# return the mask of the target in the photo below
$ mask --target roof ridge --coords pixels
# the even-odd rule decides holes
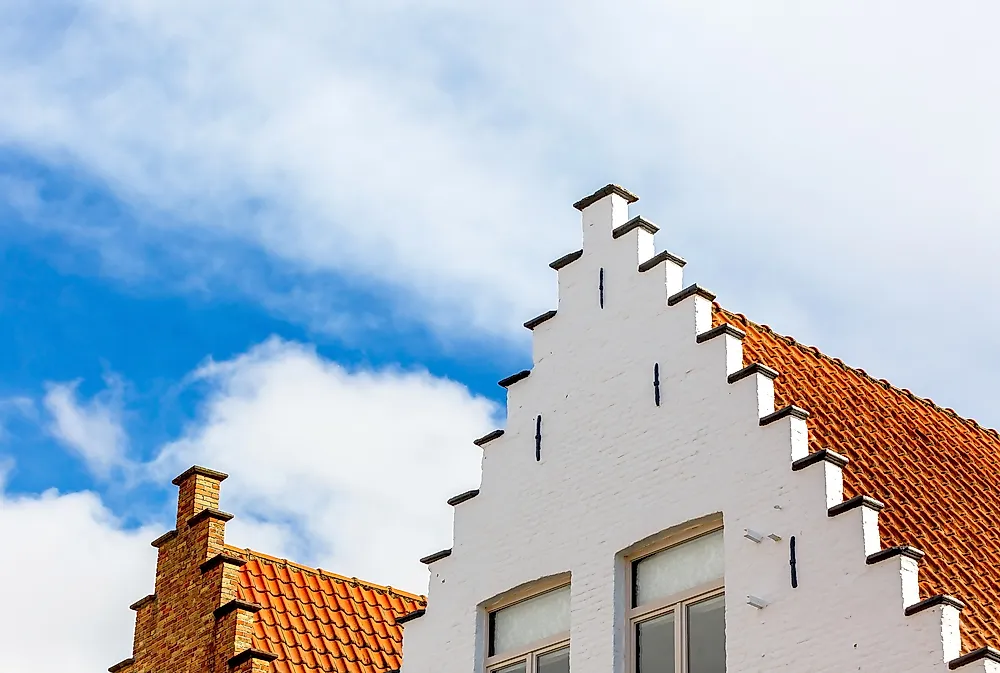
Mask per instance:
[[[731,318],[757,329],[798,348],[799,350],[834,364],[846,371],[857,375],[884,388],[905,396],[916,402],[922,403],[934,410],[966,424],[977,430],[991,435],[996,439],[1000,439],[1000,433],[996,429],[987,427],[982,425],[974,419],[963,417],[953,409],[940,406],[929,398],[922,397],[905,388],[898,387],[885,379],[877,379],[863,369],[854,367],[847,364],[842,360],[828,355],[815,346],[808,346],[791,337],[778,333],[768,326],[756,323],[748,318],[743,314],[733,312],[723,307],[717,302],[713,302],[713,309],[725,318]]]
[[[426,596],[421,594],[415,594],[390,586],[377,584],[354,577],[350,577],[322,569],[315,568],[253,550],[249,548],[242,548],[226,544],[227,549],[245,554],[251,559],[262,561],[272,564],[282,564],[313,575],[329,578],[347,583],[352,583],[385,593],[411,599],[420,602],[426,602]]]

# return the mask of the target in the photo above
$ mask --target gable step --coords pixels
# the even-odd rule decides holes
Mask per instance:
[[[582,249],[569,253],[557,259],[549,264],[550,268],[555,270],[559,270],[582,257],[583,253]]]
[[[682,258],[664,250],[658,253],[643,263],[639,264],[638,269],[640,273],[653,269],[663,262],[667,261],[671,262],[680,267],[685,266],[687,262]]]
[[[419,609],[412,612],[406,614],[396,619],[395,621],[397,625],[405,623],[421,617],[425,615],[426,609]]]
[[[964,609],[965,605],[963,602],[952,596],[943,594],[928,598],[905,608],[904,613],[907,617],[940,605],[944,605],[952,607],[960,611]]]
[[[108,669],[109,673],[118,673],[130,667],[134,664],[134,659],[130,657],[119,662]]]
[[[695,284],[694,284],[669,297],[667,301],[668,306],[673,306],[692,296],[699,296],[713,302],[717,296],[715,294]]]
[[[233,599],[222,605],[214,610],[213,615],[217,620],[236,610],[243,610],[251,613],[255,613],[262,609],[262,605],[237,599]]]
[[[949,669],[954,670],[969,664],[982,661],[996,663],[1000,664],[1000,651],[991,647],[984,647],[952,660],[948,663]]]
[[[277,659],[277,655],[261,650],[250,648],[237,654],[228,660],[228,666],[234,667],[251,660],[258,660],[268,662],[273,661]]]
[[[501,429],[497,429],[473,441],[474,445],[481,447],[487,443],[496,439],[504,435],[505,431]]]
[[[740,330],[727,323],[724,323],[719,326],[701,333],[696,336],[697,343],[703,343],[720,336],[727,335],[742,340],[745,338],[746,334]]]
[[[429,565],[437,561],[447,557],[452,554],[452,549],[450,548],[435,553],[427,556],[420,559],[420,563],[427,565]]]
[[[823,449],[812,453],[803,458],[797,460],[792,463],[792,471],[798,471],[817,463],[828,462],[838,467],[843,468],[848,464],[849,460],[848,458],[828,449]]]
[[[793,405],[789,405],[779,410],[760,418],[759,423],[760,426],[765,426],[782,419],[789,417],[805,420],[809,417],[809,412],[804,409]]]
[[[885,508],[884,503],[868,496],[857,496],[841,503],[833,506],[828,509],[828,516],[833,517],[860,507],[865,507],[878,512]]]
[[[470,490],[455,496],[447,500],[447,505],[455,506],[478,496],[480,491],[477,489]]]
[[[612,238],[616,239],[635,229],[640,228],[651,234],[655,234],[659,231],[659,227],[641,216],[637,215],[622,225],[612,230]]]
[[[232,554],[224,553],[220,553],[209,559],[200,565],[200,569],[202,573],[207,572],[221,564],[234,565],[240,567],[246,564],[246,559]]]
[[[918,561],[926,555],[923,551],[907,545],[902,545],[881,550],[870,555],[866,559],[867,565],[873,565],[886,560],[900,556],[906,557]]]
[[[507,388],[511,385],[526,378],[531,374],[531,370],[523,370],[498,381],[499,387]]]
[[[728,383],[732,384],[755,374],[761,374],[772,380],[776,379],[780,374],[775,370],[765,365],[758,363],[754,363],[733,373],[728,376]]]
[[[523,326],[528,329],[532,330],[539,325],[554,317],[558,311],[555,310],[550,310],[524,323]]]

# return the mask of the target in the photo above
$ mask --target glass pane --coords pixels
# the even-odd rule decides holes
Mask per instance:
[[[725,637],[725,600],[723,595],[689,606],[688,611],[688,645],[689,673],[724,673],[726,666]]]
[[[526,673],[526,661],[521,661],[521,662],[499,669],[492,669],[491,673]]]
[[[675,640],[674,617],[673,612],[638,624],[636,630],[636,667],[637,673],[675,673]]]
[[[723,531],[719,530],[657,553],[638,561],[635,566],[634,606],[642,605],[724,577]]]
[[[570,587],[566,586],[540,595],[497,611],[492,616],[492,654],[517,651],[533,643],[569,631]]]
[[[570,669],[569,664],[569,649],[568,647],[538,657],[536,669],[537,673],[569,673]]]

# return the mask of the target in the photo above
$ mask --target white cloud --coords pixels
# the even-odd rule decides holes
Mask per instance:
[[[1000,15],[995,2],[882,2],[754,3],[551,2],[542,13],[529,3],[298,2],[293,4],[93,1],[41,21],[34,1],[12,4],[0,38],[0,87],[20,104],[0,108],[0,141],[49,162],[81,167],[137,210],[136,232],[155,232],[159,242],[207,235],[216,245],[176,245],[207,269],[225,239],[246,242],[304,274],[333,272],[399,299],[396,310],[445,332],[514,334],[520,321],[551,303],[554,287],[545,263],[578,243],[571,200],[613,178],[643,195],[642,211],[666,227],[660,244],[686,256],[696,277],[720,292],[724,302],[917,390],[938,392],[973,414],[996,413],[990,373],[1000,361],[986,342],[955,326],[998,327],[995,316],[978,310],[975,293],[1000,294],[992,262],[998,252],[1000,149],[1000,96],[990,84],[1000,48],[991,31]],[[337,332],[346,321],[328,314],[343,308],[308,291],[286,297],[248,281],[244,266],[219,271],[285,315],[305,316]],[[131,236],[120,232],[82,239],[107,251]],[[939,364],[927,363],[927,352],[952,353]]]
[[[165,481],[191,464],[205,465],[232,475],[223,485],[223,507],[238,515],[228,527],[228,542],[416,592],[426,592],[428,573],[416,559],[451,543],[452,512],[445,499],[479,484],[481,453],[470,441],[495,427],[496,405],[470,394],[462,385],[421,372],[349,370],[323,359],[305,346],[273,339],[232,360],[205,364],[195,376],[210,389],[197,420],[178,441],[166,446],[152,468],[157,480]]]
[[[78,396],[79,381],[49,384],[42,404],[51,416],[49,431],[64,445],[80,456],[92,472],[100,477],[107,477],[111,470],[124,464],[126,460],[127,435],[122,425],[122,383],[114,376],[106,378],[107,388],[88,400],[80,400]]]
[[[164,447],[154,463],[132,465],[161,486],[192,463],[227,471],[232,477],[223,484],[222,506],[238,515],[228,526],[227,542],[417,592],[426,592],[428,572],[416,559],[451,543],[452,510],[444,500],[479,483],[481,453],[470,441],[495,426],[496,405],[470,394],[462,385],[418,371],[347,369],[324,359],[303,345],[272,339],[229,361],[209,361],[190,376],[189,383],[202,386],[206,395],[195,419],[178,440]],[[128,531],[93,492],[14,495],[2,489],[9,465],[0,465],[0,539],[9,541],[14,554],[0,554],[0,577],[7,578],[0,630],[14,646],[6,655],[6,668],[46,673],[102,670],[130,654],[134,615],[126,607],[153,590],[155,552],[148,543],[172,525],[171,518]],[[109,464],[107,446],[124,446],[106,400],[78,401],[74,383],[51,388],[45,404],[59,420],[66,441],[97,467]],[[60,636],[59,647],[52,647],[51,624],[54,606],[83,606],[87,617]]]
[[[92,492],[62,494],[52,491],[30,496],[5,493],[0,469],[0,535],[6,551],[0,554],[0,577],[4,577],[3,608],[0,612],[0,629],[8,646],[4,654],[4,670],[70,673],[103,670],[131,654],[134,614],[127,606],[152,591],[156,553],[148,544],[159,533],[150,528],[127,531]]]

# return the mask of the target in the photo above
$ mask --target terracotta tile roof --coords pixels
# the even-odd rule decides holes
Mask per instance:
[[[243,550],[226,546],[228,551],[248,559],[239,572],[238,599],[263,606],[254,616],[253,648],[278,655],[272,666],[275,673],[307,673],[317,671],[344,673],[379,673],[398,669],[401,665],[402,645],[402,628],[395,620],[426,606],[426,598],[282,560],[250,550]]]
[[[844,471],[845,497],[868,495],[883,501],[886,506],[879,518],[883,547],[908,544],[927,552],[919,571],[922,598],[948,593],[967,603],[961,618],[964,650],[1000,644],[1000,467],[1000,437],[998,433],[879,379],[761,326],[716,306],[715,325],[727,322],[745,332],[744,364],[759,362],[782,373],[775,382],[776,409],[792,403],[808,410],[810,450],[828,448],[851,459]]]

